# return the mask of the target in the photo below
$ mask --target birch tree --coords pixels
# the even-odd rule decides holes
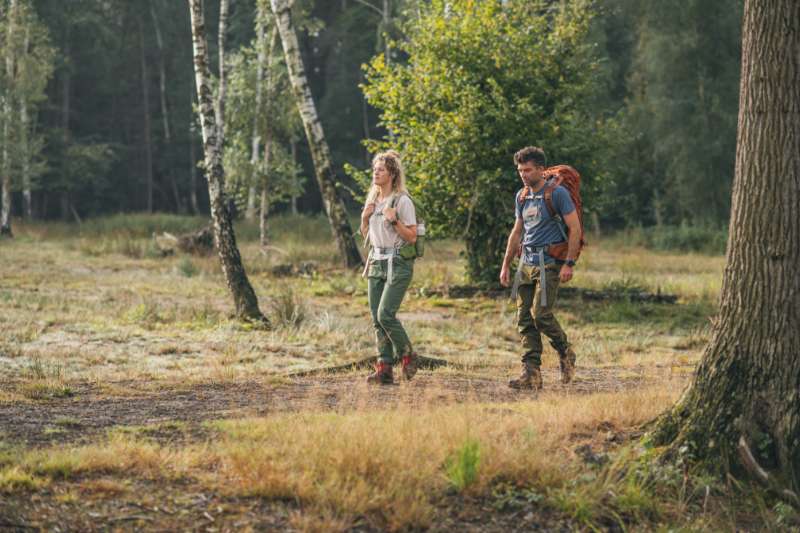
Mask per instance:
[[[12,236],[11,221],[11,158],[12,154],[10,149],[12,129],[12,112],[14,103],[15,89],[14,85],[16,52],[14,38],[17,30],[16,26],[19,17],[17,0],[11,0],[9,5],[6,23],[6,34],[4,55],[5,65],[5,85],[3,93],[3,133],[2,172],[2,198],[0,202],[0,236]]]
[[[1,233],[11,236],[11,193],[15,188],[21,188],[23,193],[23,211],[26,217],[32,217],[32,192],[36,180],[47,166],[42,162],[43,139],[36,129],[38,107],[46,98],[45,89],[53,71],[55,53],[50,43],[48,33],[44,25],[40,23],[28,0],[14,0],[3,20],[3,38],[0,46],[5,62],[3,73],[2,104],[2,132],[3,138],[2,161],[3,189]],[[13,180],[15,175],[22,179]]]
[[[215,240],[226,282],[234,300],[236,316],[242,319],[256,321],[270,325],[259,309],[257,297],[247,277],[236,242],[231,216],[224,198],[224,184],[225,180],[221,149],[222,126],[216,123],[215,109],[212,94],[202,0],[188,0],[191,18],[195,77],[204,147],[204,165],[208,183]]]
[[[764,482],[780,489],[783,496],[800,502],[788,486],[796,492],[800,467],[800,281],[796,268],[800,261],[800,219],[797,212],[800,198],[800,3],[795,0],[746,0],[744,13],[737,145],[728,246],[719,313],[712,336],[691,384],[675,408],[661,418],[653,437],[657,445],[667,445],[672,453],[688,452],[692,458],[725,471],[733,463],[746,468]]]
[[[346,267],[353,268],[364,264],[350,225],[345,207],[336,187],[337,178],[331,159],[330,150],[328,146],[306,75],[292,19],[290,4],[287,0],[271,0],[271,6],[280,35],[293,92],[303,124],[314,164],[316,177],[323,200],[323,204],[331,226],[332,232]]]

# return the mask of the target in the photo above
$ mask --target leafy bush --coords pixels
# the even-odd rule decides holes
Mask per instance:
[[[650,249],[664,251],[697,252],[712,255],[720,255],[725,253],[727,242],[727,229],[718,227],[700,225],[696,226],[684,222],[677,226],[656,226],[643,228],[641,227],[625,230],[621,236],[625,243]]]
[[[514,221],[513,204],[515,191],[521,187],[511,158],[517,149],[534,144],[543,146],[552,164],[568,161],[586,177],[586,198],[591,199],[592,178],[598,181],[600,147],[608,132],[592,107],[592,96],[599,87],[599,60],[587,37],[593,12],[589,2],[532,3],[527,0],[488,2],[436,0],[419,4],[419,15],[411,18],[404,29],[408,39],[397,45],[408,62],[387,64],[381,54],[369,64],[364,91],[370,103],[382,111],[382,121],[390,133],[385,140],[369,143],[370,149],[398,148],[403,154],[412,194],[426,205],[429,217],[428,229],[431,236],[443,235],[466,238],[469,276],[475,281],[496,281],[508,233]]]

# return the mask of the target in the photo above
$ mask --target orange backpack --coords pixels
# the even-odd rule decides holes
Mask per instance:
[[[546,182],[543,192],[545,204],[551,217],[561,216],[556,211],[552,201],[552,194],[556,187],[561,186],[567,190],[575,206],[580,224],[580,244],[575,259],[577,260],[583,247],[585,246],[582,204],[580,193],[580,184],[581,178],[578,172],[572,167],[568,165],[557,165],[548,168],[543,172]],[[565,260],[568,252],[568,242],[548,246],[547,254],[558,260]],[[524,203],[525,199],[531,192],[530,188],[526,186],[519,196],[520,203]],[[569,227],[565,228],[568,236]]]

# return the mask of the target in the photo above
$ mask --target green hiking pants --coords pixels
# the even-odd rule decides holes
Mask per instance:
[[[523,350],[522,363],[531,363],[537,366],[541,366],[541,356],[543,348],[541,334],[545,334],[557,350],[565,349],[568,345],[566,334],[553,314],[553,310],[556,303],[559,284],[560,265],[553,264],[545,266],[546,286],[546,306],[542,306],[541,295],[541,286],[539,282],[540,270],[538,266],[522,265],[521,278],[516,301],[517,307],[517,325]]]
[[[369,304],[376,338],[379,360],[393,365],[395,356],[400,357],[411,352],[411,343],[402,325],[396,315],[413,276],[414,260],[407,260],[398,256],[393,259],[393,270],[391,283],[387,283],[388,260],[372,260],[368,272],[368,292]]]

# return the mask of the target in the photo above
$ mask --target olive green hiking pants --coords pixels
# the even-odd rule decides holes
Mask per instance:
[[[567,337],[553,313],[557,298],[557,294],[560,281],[559,274],[561,265],[552,264],[545,267],[546,284],[546,306],[542,306],[541,289],[539,267],[530,265],[522,265],[521,278],[516,301],[517,307],[517,325],[523,350],[522,363],[531,363],[538,367],[541,363],[541,356],[543,348],[541,334],[545,334],[550,339],[553,346],[559,351],[563,351],[568,346]]]
[[[397,256],[393,259],[393,270],[391,283],[387,283],[388,260],[372,260],[368,272],[368,292],[369,304],[376,338],[379,360],[393,365],[395,356],[399,357],[411,353],[411,343],[402,325],[396,316],[402,301],[413,277],[414,260],[407,260]]]

